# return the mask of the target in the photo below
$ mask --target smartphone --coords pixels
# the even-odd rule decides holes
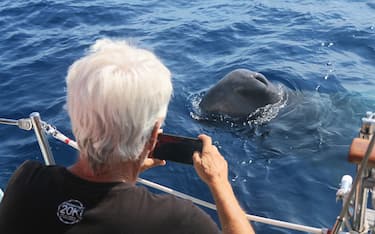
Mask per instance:
[[[155,158],[172,161],[180,163],[189,164],[193,164],[192,156],[195,151],[201,152],[203,146],[202,141],[197,138],[193,138],[189,137],[174,135],[164,133],[158,134],[158,140],[156,146],[152,155]]]

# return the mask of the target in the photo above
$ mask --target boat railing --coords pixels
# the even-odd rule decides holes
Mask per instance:
[[[368,161],[371,155],[375,140],[372,136],[375,128],[375,114],[368,112],[362,120],[362,126],[360,135],[363,139],[367,139],[367,150],[357,167],[357,175],[352,186],[350,176],[346,175],[342,178],[341,188],[339,189],[336,197],[343,200],[343,207],[332,229],[312,227],[294,223],[278,220],[247,214],[248,220],[288,229],[317,234],[358,233],[367,233],[370,229],[366,225],[366,217],[370,213],[365,211],[375,211],[367,208],[367,197],[370,190],[369,187],[375,185],[375,176],[371,178],[372,173],[372,169],[368,167]],[[44,161],[46,165],[54,165],[55,161],[51,150],[48,141],[46,134],[51,136],[58,140],[63,142],[76,149],[79,150],[77,143],[63,134],[54,126],[42,120],[38,112],[32,112],[29,117],[17,120],[0,118],[0,124],[12,125],[17,126],[21,129],[25,130],[29,130],[33,129],[37,139]],[[172,194],[181,198],[188,199],[201,206],[211,209],[216,210],[216,205],[199,199],[145,179],[138,178],[137,182],[139,183],[166,193]],[[1,202],[2,192],[0,188],[0,200]],[[375,165],[375,152],[374,154],[374,167]],[[374,224],[375,222],[375,215],[374,216]],[[355,210],[352,212],[349,210]]]
[[[351,233],[368,233],[369,231],[374,232],[368,229],[369,223],[366,227],[366,222],[369,216],[373,216],[372,211],[367,205],[368,195],[370,191],[369,188],[373,188],[375,184],[373,182],[372,187],[366,186],[366,180],[368,185],[369,178],[373,179],[371,175],[372,169],[369,165],[369,160],[372,155],[373,148],[375,143],[375,138],[373,137],[375,125],[375,113],[367,112],[366,117],[362,118],[362,124],[359,136],[360,137],[353,140],[349,154],[349,161],[357,163],[357,170],[355,179],[351,189],[343,196],[343,207],[333,227],[332,233],[336,234],[343,230],[343,224],[345,224],[346,228]],[[367,148],[365,153],[361,152],[358,156],[355,148],[362,142],[367,146],[359,146],[362,151]],[[359,155],[360,161],[353,158],[358,158]],[[351,209],[353,213],[349,213]],[[349,221],[353,221],[350,224]]]

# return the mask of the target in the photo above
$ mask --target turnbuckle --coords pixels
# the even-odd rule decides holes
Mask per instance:
[[[17,126],[21,129],[26,130],[28,131],[32,129],[32,123],[30,118],[24,118],[16,120],[3,118],[0,118],[0,124],[10,125]]]

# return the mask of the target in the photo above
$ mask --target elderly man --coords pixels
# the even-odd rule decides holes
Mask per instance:
[[[86,56],[78,60],[70,67],[67,77],[67,105],[72,127],[80,149],[80,154],[77,162],[69,168],[58,166],[45,166],[37,162],[27,161],[16,171],[10,180],[0,207],[0,233],[67,233],[71,234],[122,233],[219,233],[218,227],[208,215],[189,201],[177,198],[171,195],[157,195],[135,185],[137,177],[143,170],[160,165],[164,165],[165,161],[153,159],[151,154],[155,146],[161,125],[165,118],[172,91],[171,76],[169,71],[151,52],[131,46],[127,42],[104,39],[96,42]],[[211,138],[205,135],[200,135],[203,145],[203,151],[192,155],[195,169],[200,177],[209,187],[216,202],[222,227],[224,233],[254,233],[236,199],[228,179],[228,169],[226,161],[212,144]]]

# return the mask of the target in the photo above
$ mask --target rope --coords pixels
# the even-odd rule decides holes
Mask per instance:
[[[52,136],[56,139],[67,144],[73,148],[77,150],[79,150],[78,145],[75,141],[67,137],[58,130],[57,129],[56,127],[45,122],[42,122],[42,126],[46,133]]]

